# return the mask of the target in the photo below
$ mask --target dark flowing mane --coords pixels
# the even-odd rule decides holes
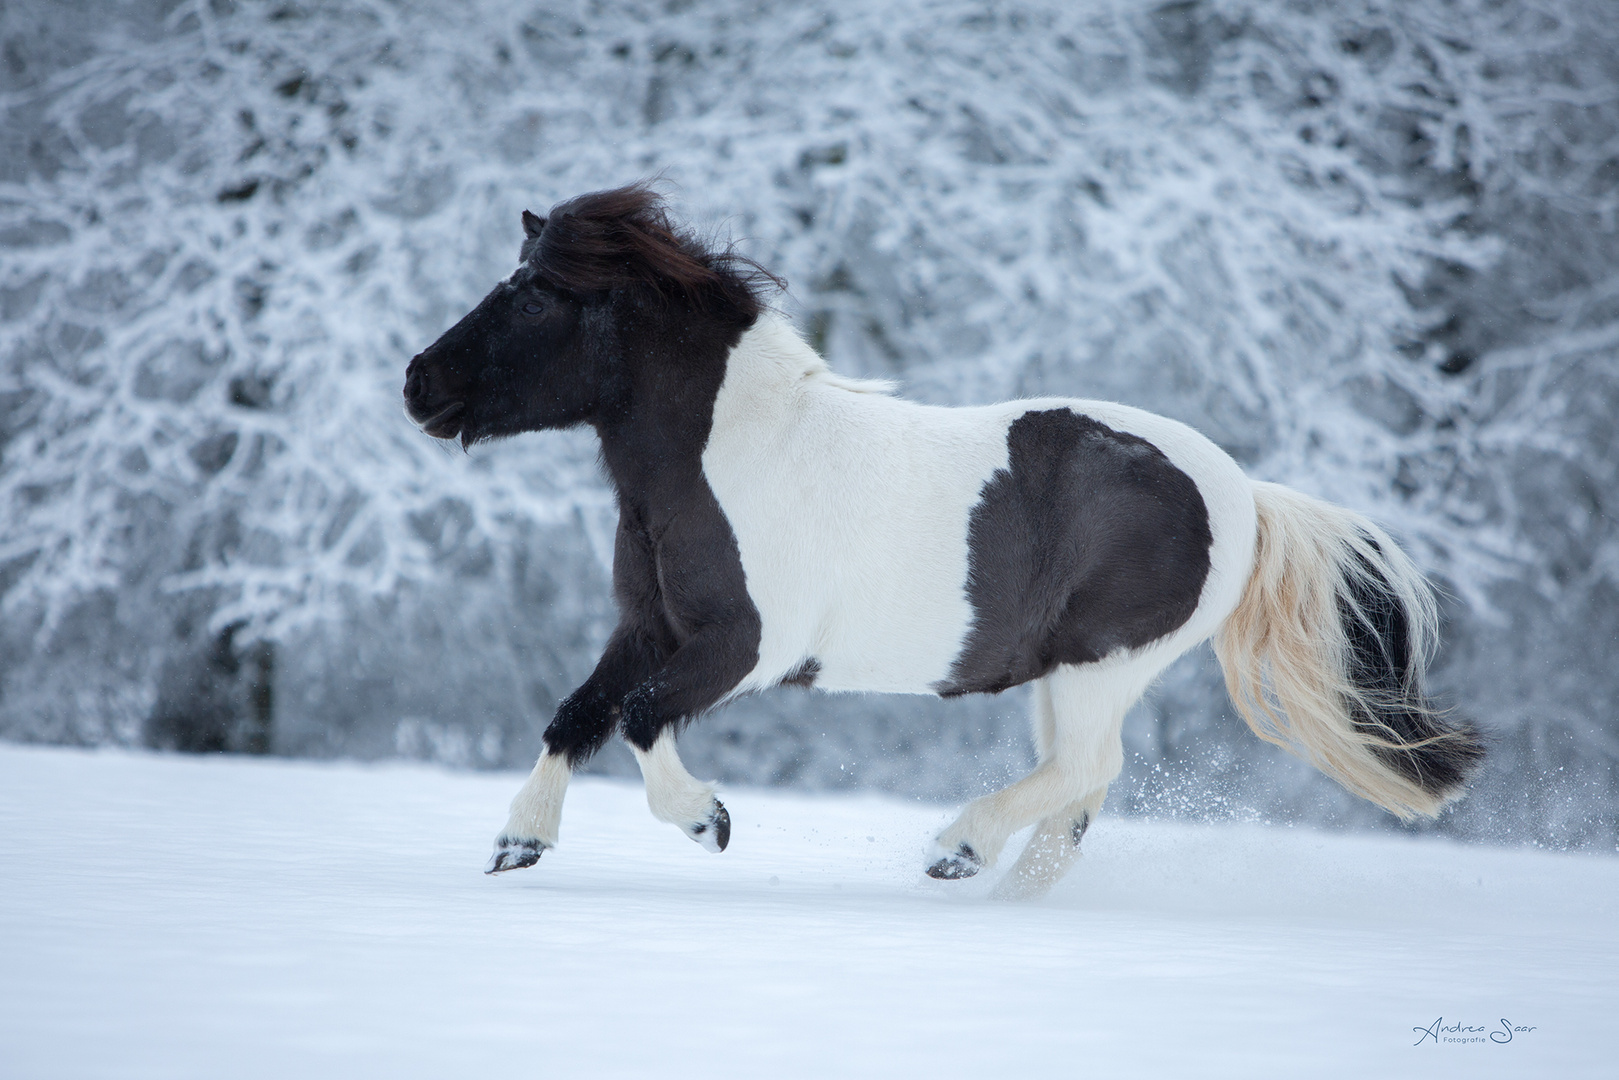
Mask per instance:
[[[748,325],[765,309],[763,294],[770,288],[786,288],[783,281],[729,245],[716,249],[672,225],[663,197],[644,182],[615,189],[585,194],[554,206],[545,220],[526,213],[523,218],[529,237],[521,249],[521,259],[549,284],[577,293],[601,292],[628,287],[645,287],[665,300],[680,300],[696,310],[734,317]]]

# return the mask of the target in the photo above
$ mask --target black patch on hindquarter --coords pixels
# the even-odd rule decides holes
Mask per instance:
[[[1118,649],[1141,647],[1183,626],[1197,606],[1210,564],[1211,535],[1207,509],[1196,484],[1151,443],[1064,408],[1022,414],[1008,430],[1009,464],[986,483],[970,518],[968,592],[975,621],[949,678],[935,688],[942,696],[999,691],[1043,676],[1059,664],[1093,663]]]

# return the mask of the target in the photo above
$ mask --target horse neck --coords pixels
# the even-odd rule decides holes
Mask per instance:
[[[720,411],[715,415],[715,424],[741,419],[730,414],[739,413],[754,421],[773,422],[810,380],[829,373],[825,362],[800,336],[783,316],[767,310],[740,339],[727,358]]]
[[[739,377],[746,384],[757,382],[769,369],[756,371],[751,343],[760,332],[764,317],[745,331],[689,319],[676,325],[657,326],[631,337],[625,352],[631,370],[624,399],[597,417],[594,424],[602,443],[604,461],[623,508],[630,509],[656,532],[666,517],[678,512],[691,492],[702,484],[702,455],[715,419],[715,404],[723,383],[728,387]]]

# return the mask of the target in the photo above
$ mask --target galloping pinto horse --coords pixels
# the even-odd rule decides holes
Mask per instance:
[[[487,869],[492,873],[530,866],[555,844],[569,774],[618,730],[636,752],[652,812],[716,853],[727,847],[731,819],[709,784],[693,779],[676,755],[675,733],[686,723],[736,695],[786,683],[836,690],[965,695],[1032,683],[1037,768],[1008,788],[973,801],[939,837],[926,872],[950,880],[994,866],[1012,832],[1037,822],[1032,839],[1000,886],[1006,895],[1039,895],[1067,870],[1122,763],[1121,724],[1129,708],[1175,658],[1212,635],[1233,699],[1256,734],[1300,754],[1351,790],[1402,817],[1434,814],[1459,793],[1484,752],[1476,730],[1437,713],[1422,694],[1422,670],[1435,635],[1435,606],[1423,576],[1381,529],[1363,517],[1273,484],[1252,481],[1210,440],[1179,422],[1112,402],[1051,398],[963,408],[932,407],[894,397],[888,384],[839,377],[761,297],[780,283],[754,263],[676,229],[657,193],[642,184],[574,198],[542,218],[524,211],[520,268],[409,365],[404,392],[408,413],[429,436],[471,444],[521,432],[586,424],[597,430],[620,512],[612,575],[620,619],[593,674],[558,707],[534,770],[515,798]]]

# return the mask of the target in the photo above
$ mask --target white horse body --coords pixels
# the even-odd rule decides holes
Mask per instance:
[[[1139,652],[1176,656],[1212,634],[1236,606],[1254,561],[1255,513],[1251,483],[1231,458],[1197,431],[1170,419],[1114,403],[1051,398],[960,408],[930,406],[888,396],[889,386],[836,376],[783,318],[769,314],[745,334],[728,359],[703,460],[704,473],[737,537],[749,591],[763,621],[759,663],[734,694],[773,686],[813,656],[819,666],[814,685],[826,690],[934,693],[959,655],[975,616],[967,591],[969,518],[988,480],[1008,466],[1007,430],[1017,417],[1034,410],[1066,408],[1150,441],[1195,482],[1207,505],[1213,537],[1210,568],[1195,614],[1178,631]]]

